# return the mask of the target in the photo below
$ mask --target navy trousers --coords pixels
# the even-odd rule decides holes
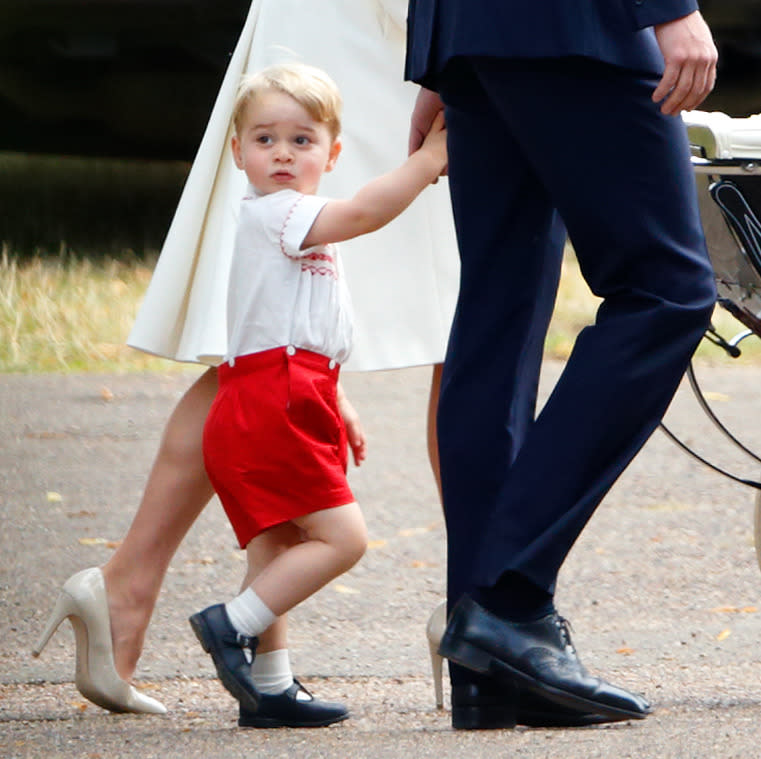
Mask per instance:
[[[685,131],[681,120],[663,116],[650,98],[657,81],[652,76],[584,59],[525,61],[459,58],[446,69],[441,86],[448,127],[450,185],[461,259],[461,289],[444,368],[438,417],[443,494],[448,532],[448,597],[451,606],[461,594],[479,586],[491,586],[507,571],[518,572],[552,595],[560,566],[599,502],[658,424],[709,321],[717,294],[699,217]],[[543,344],[556,294],[566,228],[591,291],[604,299],[593,324],[582,331],[558,383],[538,417],[534,416]]]

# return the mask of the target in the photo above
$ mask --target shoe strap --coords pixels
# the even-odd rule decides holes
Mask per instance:
[[[253,651],[255,650],[258,644],[258,638],[255,636],[250,636],[237,632],[236,635],[236,644],[242,649],[248,648]]]
[[[314,700],[314,696],[298,679],[294,677],[293,680],[293,688],[295,685],[294,697],[296,692],[301,691],[307,694],[310,700]]]

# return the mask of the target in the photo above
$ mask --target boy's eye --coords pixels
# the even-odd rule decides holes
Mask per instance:
[[[309,138],[306,136],[299,136],[295,138],[295,143],[300,146],[308,145],[310,142]]]
[[[256,137],[256,142],[265,145],[269,144],[272,142],[272,138],[268,135],[260,135]]]

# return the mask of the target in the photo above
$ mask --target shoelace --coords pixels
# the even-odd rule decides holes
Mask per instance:
[[[571,635],[572,627],[570,621],[559,615],[555,615],[555,625],[557,626],[564,641],[566,652],[575,659],[578,659],[577,653],[571,639]]]

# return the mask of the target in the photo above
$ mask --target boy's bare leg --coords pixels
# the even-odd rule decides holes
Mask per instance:
[[[360,508],[356,502],[347,505],[321,510],[292,520],[304,532],[304,539],[279,555],[259,572],[251,586],[255,593],[273,614],[280,616],[318,590],[333,579],[351,568],[363,556],[367,542],[367,532]]]
[[[123,679],[130,681],[142,651],[144,638],[167,568],[182,539],[212,496],[213,490],[205,471],[202,452],[202,433],[205,420],[217,388],[217,376],[215,368],[210,368],[194,382],[179,402],[168,421],[139,508],[123,541],[102,569],[107,591],[116,670]]]
[[[299,528],[289,522],[268,529],[250,541],[246,548],[248,565],[247,572],[241,586],[241,592],[252,585],[256,578],[266,566],[287,549],[303,540],[303,533]],[[259,635],[258,654],[288,648],[287,637],[287,615],[282,615],[264,632]]]

